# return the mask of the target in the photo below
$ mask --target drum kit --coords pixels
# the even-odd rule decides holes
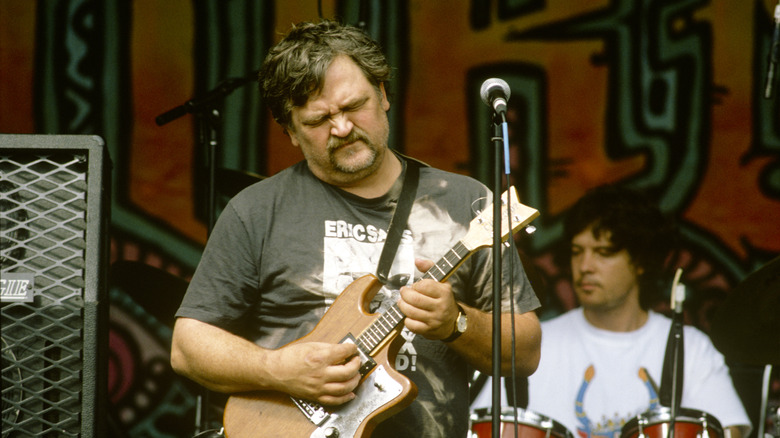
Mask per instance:
[[[514,408],[503,409],[500,416],[501,424],[500,438],[515,437],[515,424],[517,424],[517,436],[524,438],[574,438],[573,434],[565,426],[550,418],[531,411],[518,408],[516,418]],[[724,438],[723,430],[718,420],[705,412],[685,408],[679,410],[674,423],[675,436],[683,438]],[[622,429],[620,438],[668,438],[671,421],[670,408],[662,407],[638,415],[627,423]],[[471,416],[471,433],[470,438],[492,438],[492,410],[488,408],[475,409]]]
[[[750,275],[736,287],[714,315],[711,336],[713,343],[727,358],[741,363],[765,366],[759,424],[754,425],[754,437],[780,437],[780,407],[776,407],[776,412],[769,412],[767,405],[770,373],[773,365],[780,365],[780,257],[777,257]],[[728,438],[718,419],[706,412],[681,407],[675,409],[677,415],[672,415],[672,409],[662,406],[642,413],[629,420],[622,428],[619,438]],[[557,421],[538,413],[520,408],[502,408],[500,415],[500,431],[496,434],[501,437],[542,438],[574,438],[574,434]],[[488,438],[493,437],[492,408],[473,409],[470,418],[470,438]],[[771,416],[774,431],[765,431],[767,415]]]

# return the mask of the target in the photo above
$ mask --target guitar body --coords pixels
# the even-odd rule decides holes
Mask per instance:
[[[324,407],[328,419],[320,421],[318,415],[307,415],[288,394],[275,391],[259,391],[232,395],[228,400],[223,417],[226,437],[231,438],[268,437],[356,437],[369,436],[377,424],[410,404],[416,396],[416,386],[405,376],[397,372],[392,365],[404,339],[398,336],[402,325],[370,356],[377,364],[362,379],[356,390],[357,397],[348,403],[334,407]],[[312,332],[292,343],[313,342],[340,343],[348,334],[356,338],[377,319],[378,315],[368,313],[369,304],[382,285],[374,275],[365,275],[352,283],[339,295]],[[335,429],[339,435],[332,435]]]

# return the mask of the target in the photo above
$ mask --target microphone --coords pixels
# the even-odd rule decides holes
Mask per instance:
[[[490,78],[483,82],[480,91],[480,95],[484,103],[493,108],[497,115],[505,115],[507,107],[507,103],[511,93],[509,85],[504,80],[497,78]]]
[[[772,98],[774,92],[775,72],[778,62],[780,62],[780,2],[779,0],[774,12],[774,27],[773,36],[768,59],[768,68],[766,77],[766,81],[764,97],[768,99]]]

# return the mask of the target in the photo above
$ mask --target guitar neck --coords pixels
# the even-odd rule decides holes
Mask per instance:
[[[372,352],[386,340],[390,334],[394,332],[403,322],[405,316],[396,303],[394,304],[366,329],[356,340],[357,346],[366,352]],[[422,279],[432,279],[441,282],[446,281],[465,260],[472,252],[460,241],[451,249],[431,268],[423,275]]]
[[[431,268],[423,275],[423,279],[431,279],[442,282],[449,278],[473,251],[467,248],[461,240],[451,249]]]

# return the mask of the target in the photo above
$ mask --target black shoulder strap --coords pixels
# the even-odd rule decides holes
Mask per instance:
[[[409,214],[416,195],[419,179],[419,165],[416,161],[406,160],[407,165],[400,196],[390,223],[386,240],[384,244],[378,265],[376,274],[381,283],[385,284],[388,280],[388,275],[394,259],[396,251],[406,226]]]

